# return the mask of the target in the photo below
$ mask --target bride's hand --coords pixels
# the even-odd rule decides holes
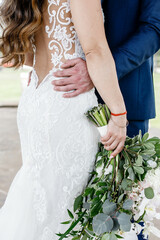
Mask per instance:
[[[114,157],[123,150],[126,137],[126,121],[127,123],[126,117],[122,116],[123,117],[116,117],[112,116],[108,124],[107,134],[103,137],[101,139],[102,144],[104,144],[104,148],[109,151],[112,150],[113,150],[113,154],[112,152],[111,157],[112,159]]]

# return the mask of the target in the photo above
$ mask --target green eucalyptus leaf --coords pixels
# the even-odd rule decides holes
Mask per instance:
[[[128,199],[124,201],[123,205],[123,209],[127,210],[131,210],[133,205],[133,201],[130,199]]]
[[[154,197],[154,190],[150,187],[149,187],[145,189],[144,192],[147,199],[153,199]]]
[[[143,162],[143,159],[141,155],[138,155],[138,157],[134,165],[138,166],[142,166]]]
[[[141,148],[141,146],[134,146],[129,149],[137,153],[137,151],[138,153]]]
[[[155,145],[155,149],[157,157],[160,158],[160,143],[158,143]]]
[[[131,190],[132,184],[132,180],[124,178],[121,184],[123,190]]]
[[[128,171],[129,177],[133,182],[135,179],[135,174],[131,166],[129,169],[128,167]]]
[[[114,225],[112,231],[116,231],[115,232],[119,229],[120,229],[120,226],[117,218],[115,217],[113,218],[112,218]]]
[[[149,135],[149,133],[148,132],[144,134],[142,140],[142,142],[144,142],[148,139]]]
[[[133,167],[136,173],[141,174],[141,175],[144,174],[144,169],[141,167],[136,166],[134,165]]]
[[[129,178],[133,181],[135,181],[135,174],[131,166],[128,170],[129,176]]]
[[[80,195],[75,199],[74,204],[74,212],[76,212],[76,211],[82,204],[83,199],[82,195]]]
[[[120,182],[122,181],[123,177],[122,171],[119,169],[118,168],[117,177],[117,181]]]
[[[144,156],[147,155],[150,157],[154,156],[156,153],[156,151],[155,150],[151,150],[145,149],[147,150],[144,150],[140,153],[142,157],[146,157]]]
[[[160,139],[157,137],[153,137],[149,139],[148,138],[147,142],[150,142],[154,144],[154,145],[160,142]]]
[[[117,207],[116,203],[112,202],[111,203],[109,199],[107,199],[104,203],[102,207],[103,207],[103,212],[108,215],[109,215],[115,211]]]
[[[151,142],[147,142],[143,144],[144,147],[150,150],[154,149],[155,147],[153,143]]]
[[[93,218],[92,227],[93,225],[93,230],[95,233],[95,234],[99,235],[104,233],[109,232],[112,230],[113,226],[113,221],[110,216],[109,216],[105,214],[101,213],[97,215]]]
[[[130,218],[131,220],[131,215],[129,215],[125,213],[120,213],[118,217],[118,221],[120,225],[121,230],[125,232],[129,232],[131,228],[131,223]]]
[[[120,195],[118,199],[118,203],[121,203],[123,199],[124,195],[124,193]]]
[[[124,191],[125,190],[127,189],[127,179],[125,177],[125,180],[124,178],[121,184],[121,185]]]

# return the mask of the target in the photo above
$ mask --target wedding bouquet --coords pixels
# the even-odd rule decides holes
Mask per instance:
[[[74,202],[73,211],[68,210],[69,219],[61,224],[69,224],[68,230],[64,233],[57,234],[60,240],[69,237],[73,240],[84,239],[82,240],[91,239],[113,240],[120,239],[137,239],[132,237],[133,233],[138,234],[143,230],[143,234],[147,236],[151,232],[159,237],[160,235],[160,231],[154,226],[153,221],[155,218],[160,219],[160,213],[157,211],[160,206],[160,139],[155,137],[148,139],[149,135],[147,132],[142,138],[141,131],[138,136],[131,138],[127,137],[123,151],[119,154],[114,159],[110,159],[111,151],[107,151],[101,143],[99,143],[99,149],[96,158],[94,170],[90,173],[90,177],[87,185],[81,195],[77,196]],[[99,105],[86,113],[86,115],[99,129],[99,130],[103,136],[103,128],[107,126],[110,116],[110,111],[106,105]],[[139,225],[141,221],[145,223],[143,227]]]

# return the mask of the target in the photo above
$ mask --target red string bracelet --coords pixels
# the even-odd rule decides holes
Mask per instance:
[[[111,115],[116,116],[120,116],[128,114],[127,113],[127,111],[125,111],[125,112],[117,114],[111,112]]]

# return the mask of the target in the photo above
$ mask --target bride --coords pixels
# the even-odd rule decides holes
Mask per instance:
[[[66,208],[71,209],[75,198],[83,189],[87,183],[89,173],[93,168],[99,135],[96,128],[89,123],[84,114],[89,109],[98,104],[94,88],[90,91],[70,99],[64,97],[65,92],[57,92],[52,86],[52,81],[60,79],[53,76],[55,71],[61,70],[61,65],[65,66],[65,61],[77,57],[86,59],[88,70],[94,85],[111,111],[120,116],[112,116],[105,137],[101,139],[106,149],[110,148],[114,150],[111,157],[115,157],[123,148],[126,135],[126,110],[122,95],[119,88],[114,61],[108,46],[104,31],[103,16],[100,0],[4,0],[0,13],[3,32],[0,44],[0,50],[3,55],[3,64],[12,61],[16,69],[24,64],[33,66],[30,84],[23,93],[18,106],[17,121],[21,143],[22,157],[22,166],[15,177],[9,191],[6,201],[0,211],[0,240],[53,240],[58,239],[56,233],[66,231],[66,226],[59,224],[67,218]]]

